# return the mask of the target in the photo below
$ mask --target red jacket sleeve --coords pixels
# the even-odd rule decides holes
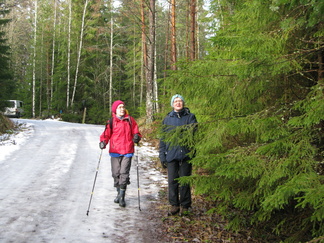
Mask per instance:
[[[105,127],[105,128],[104,132],[100,135],[100,142],[104,141],[106,145],[107,144],[108,144],[109,141],[111,136],[111,131],[109,123],[111,121],[108,121]]]

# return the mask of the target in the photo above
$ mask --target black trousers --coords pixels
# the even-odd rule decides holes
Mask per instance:
[[[180,184],[176,179],[183,176],[190,176],[192,172],[192,165],[187,161],[173,161],[169,163],[168,164],[168,189],[169,203],[173,206],[177,206],[188,207],[186,208],[191,207],[191,190],[189,184],[180,186]]]

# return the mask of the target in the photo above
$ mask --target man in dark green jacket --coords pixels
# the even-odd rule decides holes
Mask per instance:
[[[191,208],[191,193],[189,185],[179,185],[179,183],[176,179],[183,176],[190,176],[192,171],[192,166],[188,154],[190,151],[189,147],[178,145],[172,145],[160,139],[159,156],[162,166],[168,170],[168,192],[169,202],[171,206],[170,214],[174,215],[180,212],[184,214]],[[163,121],[163,131],[167,133],[179,126],[184,126],[185,125],[197,123],[196,117],[188,108],[184,107],[185,102],[183,96],[177,94],[172,97],[171,101],[172,111],[167,114]]]

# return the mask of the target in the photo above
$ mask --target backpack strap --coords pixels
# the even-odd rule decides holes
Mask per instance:
[[[111,132],[113,128],[113,118],[111,118],[107,121],[107,125],[109,125]]]
[[[106,126],[106,130],[107,128],[108,124],[112,133],[113,130],[113,118],[112,117],[107,121]],[[130,115],[128,120],[127,118],[129,125],[130,123],[131,132],[132,130],[132,122],[131,117]]]
[[[109,126],[111,131],[112,131],[113,125],[113,118],[110,118],[106,123],[105,127],[105,131],[106,131],[108,124]]]

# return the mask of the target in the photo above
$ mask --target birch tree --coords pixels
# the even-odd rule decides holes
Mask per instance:
[[[157,61],[156,40],[156,36],[155,34],[155,39],[154,44],[155,42],[154,49],[154,72],[153,85],[154,103],[154,111],[158,113],[159,113],[159,107],[158,103],[159,99],[158,89],[157,76]],[[156,24],[156,21],[155,22]]]
[[[110,69],[109,86],[109,104],[112,104],[112,98],[113,80],[113,41],[114,31],[113,26],[114,24],[112,11],[113,9],[113,0],[111,0],[111,11],[110,28]],[[111,107],[109,105],[110,113],[112,112]]]
[[[142,66],[141,75],[141,97],[140,104],[142,104],[143,90],[143,84],[146,77],[147,58],[147,51],[146,32],[145,13],[145,4],[144,0],[141,0],[141,26],[142,52],[142,63],[141,68]]]
[[[80,39],[78,51],[77,57],[77,61],[76,68],[74,84],[72,96],[71,103],[72,107],[73,106],[76,90],[78,79],[79,66],[80,66],[81,55],[83,43],[84,30],[85,22],[85,18],[88,4],[89,0],[86,0],[84,5],[82,18],[80,34]]]
[[[69,108],[70,94],[70,79],[71,79],[70,75],[71,71],[70,69],[71,63],[70,65],[71,59],[71,31],[72,13],[72,0],[69,0],[68,5],[69,10],[68,21],[68,42],[67,59],[67,79],[66,96],[66,107]]]
[[[56,0],[54,0],[54,6],[53,23],[53,32],[52,49],[52,57],[51,74],[51,84],[50,97],[50,101],[49,108],[52,109],[53,95],[54,76],[55,58],[55,50],[56,32],[56,22],[57,16],[56,18],[57,12],[57,5]]]
[[[35,0],[34,15],[34,40],[33,44],[34,46],[33,58],[33,62],[32,87],[32,117],[35,118],[35,107],[36,89],[36,55],[37,37],[37,10],[38,0]]]
[[[147,57],[146,78],[146,122],[148,123],[152,123],[153,121],[153,117],[154,111],[153,107],[154,96],[153,87],[155,60],[155,56],[154,52],[155,48],[155,0],[150,0],[149,17],[149,37],[148,48]]]

